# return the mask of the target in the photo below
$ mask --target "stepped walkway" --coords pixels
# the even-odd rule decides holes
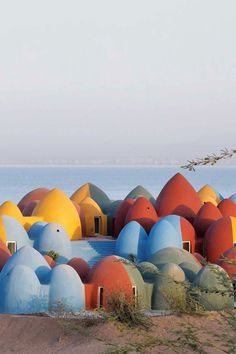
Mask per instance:
[[[116,240],[111,237],[101,237],[97,236],[99,237],[91,237],[83,238],[82,240],[78,241],[72,241],[72,257],[76,257],[83,258],[89,265],[91,267],[100,260],[105,257],[110,255],[114,255],[115,253]]]

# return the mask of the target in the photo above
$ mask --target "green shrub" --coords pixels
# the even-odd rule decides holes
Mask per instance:
[[[59,256],[59,253],[55,252],[57,251],[51,250],[47,253],[48,257],[49,255],[55,262]]]
[[[131,328],[141,327],[146,329],[150,327],[151,322],[149,318],[147,318],[142,310],[139,305],[137,299],[133,298],[133,296],[130,296],[121,291],[120,292],[112,293],[108,298],[107,302],[106,311],[111,318]]]

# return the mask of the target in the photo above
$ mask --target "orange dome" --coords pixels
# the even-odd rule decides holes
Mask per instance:
[[[53,258],[48,255],[44,255],[44,257],[48,264],[51,268],[54,268],[57,264],[53,259]]]

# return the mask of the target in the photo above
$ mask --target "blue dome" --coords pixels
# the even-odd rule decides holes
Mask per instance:
[[[49,295],[49,309],[55,311],[63,309],[66,312],[76,312],[81,310],[85,308],[85,291],[84,286],[78,274],[73,268],[68,265],[63,264],[55,267],[51,272],[51,277]]]
[[[231,195],[229,199],[231,199],[235,204],[236,202],[236,192],[235,194]]]
[[[40,291],[41,285],[34,271],[30,268],[24,265],[17,265],[8,272],[5,276],[1,278],[0,283],[0,313],[19,314],[36,313],[42,312],[42,308],[40,296]]]
[[[9,216],[3,215],[2,218],[6,234],[6,237],[7,241],[16,241],[17,245],[17,249],[19,249],[24,246],[32,244],[31,243],[31,242],[26,231],[19,221],[14,218]]]
[[[130,254],[136,257],[138,261],[142,261],[146,259],[146,252],[147,234],[145,230],[139,223],[135,221],[131,221],[126,225],[125,226],[121,231],[116,242],[116,255],[120,256],[127,259],[128,259]]]
[[[40,253],[45,254],[52,250],[58,253],[59,257],[56,259],[57,263],[66,263],[71,257],[71,243],[68,235],[64,228],[60,224],[54,223],[49,223],[45,225],[38,230],[37,238],[35,239],[34,246]]]
[[[160,219],[153,227],[150,232],[147,243],[147,257],[150,257],[158,251],[167,247],[173,247],[182,249],[182,239],[181,232],[178,232],[178,217],[173,215]]]
[[[35,272],[41,283],[46,283],[48,280],[51,269],[46,261],[42,255],[32,247],[30,246],[24,246],[10,257],[9,259],[3,268],[0,274],[0,279],[1,279],[12,269],[18,265],[24,265],[30,268]]]

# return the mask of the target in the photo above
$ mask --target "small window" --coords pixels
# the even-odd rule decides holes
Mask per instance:
[[[190,241],[183,241],[183,249],[189,252],[190,252],[191,248],[191,246]]]
[[[6,244],[7,247],[12,255],[13,254],[17,251],[17,245],[16,241],[7,241]]]
[[[233,246],[236,247],[236,243],[233,243]]]
[[[94,217],[94,230],[95,234],[100,234],[101,232],[101,217]]]
[[[104,288],[102,287],[98,287],[98,308],[102,308],[104,305]]]

